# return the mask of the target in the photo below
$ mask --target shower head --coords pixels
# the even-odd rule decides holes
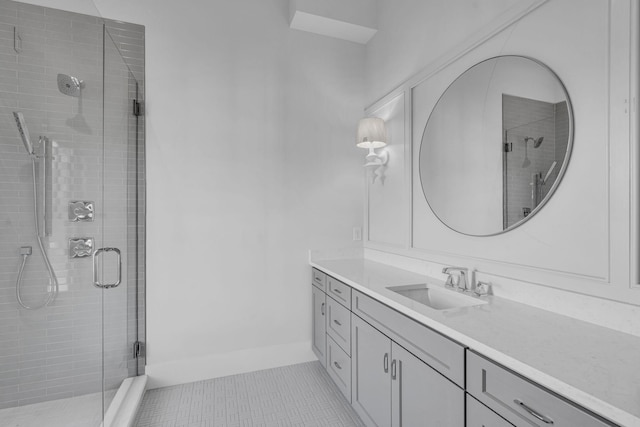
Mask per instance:
[[[84,82],[72,76],[64,74],[57,74],[57,80],[59,91],[63,94],[74,97],[79,97],[81,90],[84,86]]]
[[[26,150],[30,155],[34,153],[27,126],[26,125],[23,114],[20,112],[13,112],[13,113],[19,133]]]

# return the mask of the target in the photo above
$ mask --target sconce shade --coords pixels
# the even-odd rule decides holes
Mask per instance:
[[[370,117],[368,118],[364,118],[359,121],[358,128],[356,145],[361,148],[377,148],[384,147],[387,143],[387,137],[385,123],[383,119],[374,117]]]

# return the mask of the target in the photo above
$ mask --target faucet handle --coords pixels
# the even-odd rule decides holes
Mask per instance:
[[[467,277],[468,273],[468,269],[464,268],[466,269],[460,269],[459,271],[460,275],[457,286],[458,290],[464,292],[469,292],[470,290]]]
[[[448,275],[447,280],[446,278],[445,286],[451,288],[456,288],[461,291],[466,292],[470,290],[468,287],[468,268],[462,267],[446,267],[442,269],[442,273]],[[454,276],[456,276],[456,280],[454,282]]]
[[[454,284],[453,279],[453,275],[449,273],[445,283],[445,287],[451,288],[455,288],[456,285]]]
[[[481,297],[485,296],[490,295],[491,291],[491,284],[490,282],[486,282],[478,281],[475,288],[474,292],[477,296]]]

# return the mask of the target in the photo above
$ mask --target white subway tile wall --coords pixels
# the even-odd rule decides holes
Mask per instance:
[[[138,86],[140,100],[144,95],[144,27],[5,0],[0,0],[0,409],[101,391],[103,387],[103,343],[104,347],[104,385],[108,390],[118,387],[122,379],[137,372],[139,362],[133,358],[132,345],[136,339],[143,339],[144,295],[144,122],[132,115],[132,99]],[[20,246],[31,246],[33,250],[25,269],[22,294],[28,304],[39,304],[46,296],[48,275],[39,251],[34,229],[31,163],[19,138],[12,114],[13,110],[23,112],[33,142],[41,135],[53,140],[47,193],[43,191],[45,159],[38,160],[39,199],[48,198],[51,214],[44,222],[50,224],[50,234],[43,239],[60,285],[60,292],[54,303],[43,309],[31,311],[20,308],[16,301],[15,286],[21,260]],[[68,239],[93,236],[96,247],[111,246],[121,248],[123,255],[123,282],[118,288],[102,291],[93,286],[91,257],[69,259]],[[96,205],[94,222],[70,222],[68,216],[68,203],[75,200],[90,200]],[[80,98],[63,95],[58,89],[56,79],[58,72],[74,76],[84,81]],[[102,280],[113,279],[112,259],[105,257]],[[14,43],[14,28],[21,40],[17,53]],[[104,23],[109,34],[105,39]]]

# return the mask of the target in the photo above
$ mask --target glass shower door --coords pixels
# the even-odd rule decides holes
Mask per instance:
[[[138,199],[143,175],[138,172],[141,166],[137,111],[135,103],[138,99],[138,83],[119,51],[118,33],[120,24],[107,22],[104,35],[104,139],[102,191],[104,219],[103,225],[104,249],[97,263],[101,269],[101,283],[107,286],[103,290],[104,312],[103,335],[105,408],[108,408],[115,392],[125,379],[138,374],[137,347],[138,321],[137,310],[139,262],[138,249],[140,245],[138,222],[140,218]]]

